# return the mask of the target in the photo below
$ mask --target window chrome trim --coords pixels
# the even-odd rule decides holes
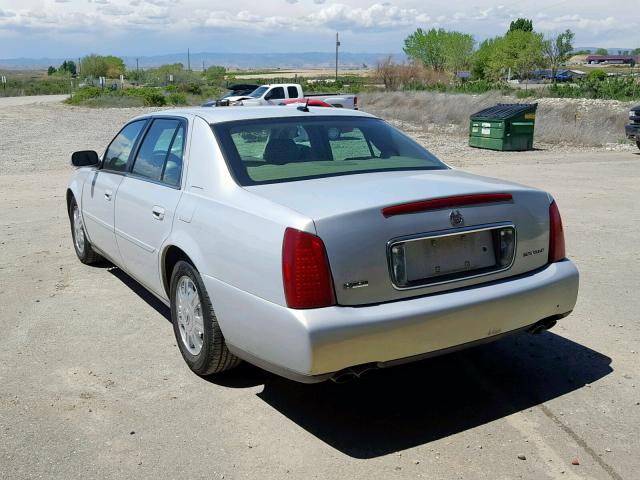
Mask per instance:
[[[500,222],[480,226],[464,227],[456,229],[449,229],[394,238],[387,242],[387,260],[389,272],[389,278],[394,289],[400,291],[412,290],[430,287],[463,281],[504,272],[512,268],[517,256],[518,238],[516,226],[511,222]],[[487,272],[441,281],[428,282],[410,286],[404,287],[397,285],[394,277],[391,252],[392,247],[400,243],[405,243],[424,240],[458,235],[468,233],[497,230],[503,228],[512,228],[514,232],[514,244],[513,255],[508,266]]]
[[[182,184],[184,177],[185,155],[187,144],[189,122],[187,118],[179,116],[165,115],[153,115],[144,118],[149,121],[143,129],[140,135],[137,143],[129,158],[126,171],[122,172],[124,176],[164,186],[178,190],[182,190]],[[176,120],[184,127],[182,151],[182,163],[179,182],[176,186],[159,180],[155,180],[133,172],[134,165],[143,142],[154,121],[159,119],[162,120]],[[179,125],[176,129],[171,145],[175,139],[175,135],[180,127]],[[166,158],[165,165],[166,167]]]
[[[122,174],[127,172],[129,170],[132,157],[133,154],[137,152],[137,148],[143,135],[145,134],[150,122],[151,117],[135,118],[128,122],[119,130],[106,147],[98,165],[96,169],[111,173],[118,173]],[[106,159],[107,152],[116,139],[124,129],[136,122],[144,122],[144,123],[131,148],[124,170],[114,170],[105,166],[104,164]]]

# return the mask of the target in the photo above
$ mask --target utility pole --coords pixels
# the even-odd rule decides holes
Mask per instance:
[[[187,57],[188,55],[188,71],[191,71],[190,62],[190,51],[188,47]]]
[[[136,73],[139,73],[139,58],[136,58]]]
[[[336,37],[335,56],[335,79],[336,83],[338,79],[338,50],[340,45],[339,36],[338,32],[336,32]]]

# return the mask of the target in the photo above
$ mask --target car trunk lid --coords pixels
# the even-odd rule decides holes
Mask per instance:
[[[351,175],[247,187],[251,191],[313,218],[317,234],[325,244],[334,282],[337,302],[342,305],[365,305],[390,301],[473,285],[527,272],[543,266],[547,260],[549,198],[546,193],[511,183],[450,170],[391,172]],[[500,229],[514,228],[514,242],[513,261],[506,265],[497,265]],[[404,282],[394,269],[392,247],[404,243],[407,270]],[[434,200],[443,201],[430,204],[431,208],[414,208],[404,212],[402,207],[419,205]],[[463,199],[457,204],[450,203],[452,198]],[[469,201],[472,197],[490,201]]]

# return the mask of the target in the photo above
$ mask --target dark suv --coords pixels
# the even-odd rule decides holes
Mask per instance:
[[[635,140],[639,149],[640,147],[640,105],[636,105],[630,110],[629,115],[630,123],[625,126],[625,132],[628,139]]]

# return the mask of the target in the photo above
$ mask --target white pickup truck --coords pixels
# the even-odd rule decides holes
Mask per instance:
[[[251,93],[247,95],[234,96],[226,97],[230,104],[253,106],[264,105],[282,105],[293,99],[298,99],[302,100],[308,98],[322,101],[334,107],[352,109],[358,110],[358,100],[356,95],[350,94],[304,94],[300,84],[268,84],[260,86]]]

